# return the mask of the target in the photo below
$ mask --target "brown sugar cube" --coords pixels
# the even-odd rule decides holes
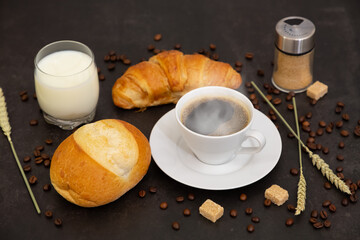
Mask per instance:
[[[307,88],[307,96],[313,99],[317,100],[324,96],[328,91],[328,86],[318,81],[312,84],[312,85]]]
[[[288,191],[284,189],[279,186],[274,184],[270,188],[266,189],[265,194],[265,198],[271,200],[271,202],[272,202],[277,205],[280,206],[285,202],[288,200],[289,196]]]
[[[199,208],[199,210],[200,214],[206,218],[214,223],[220,218],[222,217],[224,212],[224,208],[218,204],[209,199],[207,199]]]

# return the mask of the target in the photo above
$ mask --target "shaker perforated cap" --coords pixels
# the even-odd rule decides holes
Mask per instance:
[[[292,54],[301,54],[305,53],[309,51],[314,47],[314,43],[315,25],[309,20],[305,18],[297,16],[292,16],[281,19],[276,25],[276,39],[275,43],[278,48],[282,51]]]

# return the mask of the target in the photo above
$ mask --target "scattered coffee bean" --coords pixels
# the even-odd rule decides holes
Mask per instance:
[[[251,208],[247,208],[246,207],[245,212],[247,215],[251,215],[253,213],[253,209]]]
[[[42,163],[43,162],[43,158],[42,157],[39,157],[35,158],[35,163],[38,165]]]
[[[360,180],[358,180],[357,183],[358,188],[360,188]]]
[[[175,222],[172,223],[172,228],[177,231],[180,229],[180,224],[179,223],[175,221]]]
[[[210,50],[216,50],[216,45],[212,43],[209,45]]]
[[[246,89],[247,88],[253,87],[252,86],[251,82],[246,82],[245,85]],[[236,66],[237,62],[239,63],[237,64],[239,64],[243,65],[239,62],[238,61],[235,63]]]
[[[338,173],[336,174],[342,181],[344,178],[344,174],[342,173]]]
[[[98,77],[99,77],[99,81],[104,81],[105,79],[105,75],[101,73],[100,73]]]
[[[195,200],[195,195],[193,193],[189,193],[187,197],[188,199],[188,200],[192,201]]]
[[[310,136],[307,140],[307,143],[315,143],[315,138],[311,137]]]
[[[240,196],[240,200],[242,201],[246,201],[247,199],[247,195],[244,193],[243,192]]]
[[[291,168],[290,171],[291,175],[296,176],[298,175],[299,171],[299,170],[295,168]]]
[[[280,90],[277,89],[273,89],[273,94],[278,95],[280,94]]]
[[[251,218],[251,221],[255,223],[259,223],[260,222],[260,218],[255,216]]]
[[[337,128],[341,128],[343,125],[343,121],[337,121],[335,124],[335,125]]]
[[[191,213],[190,209],[186,208],[183,210],[183,215],[186,216],[190,216],[191,214]]]
[[[155,45],[151,44],[150,43],[147,47],[148,52],[149,51],[153,51],[155,49]]]
[[[349,199],[346,197],[344,197],[341,202],[342,206],[348,206],[349,204]]]
[[[294,223],[294,222],[293,218],[288,218],[285,223],[287,227],[288,226],[292,226]]]
[[[313,224],[317,223],[319,221],[315,218],[311,217],[309,220],[310,223]]]
[[[235,65],[234,63],[235,67],[240,67],[240,69],[243,65],[242,62],[238,61],[235,61]],[[251,87],[251,82],[250,85]]]
[[[342,149],[346,146],[345,145],[344,142],[339,142],[338,147]]]
[[[338,114],[340,114],[342,110],[342,108],[340,107],[336,107],[335,109],[335,113]]]
[[[309,142],[306,144],[308,148],[312,150],[316,150],[317,149],[317,145],[314,143]]]
[[[19,95],[20,96],[27,95],[29,93],[25,90],[24,90],[20,92]]]
[[[340,166],[336,168],[336,172],[340,173],[341,172],[343,171],[343,167],[340,167]]]
[[[323,207],[329,207],[331,203],[331,201],[329,200],[325,200],[322,204]]]
[[[294,106],[291,104],[287,104],[287,109],[291,111],[294,110]]]
[[[168,207],[168,206],[167,202],[163,202],[160,204],[160,208],[163,210],[167,209]]]
[[[360,126],[355,126],[354,130],[354,134],[355,136],[360,137]]]
[[[117,55],[117,61],[123,61],[128,58],[127,57],[125,54],[124,54],[119,54],[121,55]]]
[[[183,196],[179,196],[177,197],[176,198],[176,202],[180,203],[184,201],[184,197]]]
[[[220,57],[219,58],[219,54],[215,53],[214,52],[211,56],[211,60],[212,59],[216,61],[218,61]]]
[[[146,191],[144,190],[140,190],[138,194],[140,198],[144,198],[146,195]]]
[[[40,152],[44,150],[44,146],[40,145],[38,146],[36,146],[35,150],[39,151]]]
[[[319,128],[318,130],[317,128],[316,135],[321,136],[322,136],[324,132],[322,128]]]
[[[316,105],[317,101],[318,100],[312,99],[310,99],[310,104],[312,105]]]
[[[356,203],[357,202],[357,198],[356,194],[352,194],[352,196],[351,194],[349,198],[351,203]]]
[[[257,71],[257,75],[263,77],[264,75],[264,71],[262,69],[258,69]]]
[[[324,184],[324,188],[328,190],[331,189],[331,183],[329,182],[325,182]]]
[[[325,130],[327,133],[332,133],[332,131],[333,131],[331,127],[327,126]]]
[[[114,70],[116,66],[114,63],[110,63],[107,65],[107,69],[110,71]]]
[[[110,56],[109,55],[105,55],[104,58],[105,63],[106,62],[110,61]]]
[[[327,220],[325,220],[324,223],[323,223],[326,228],[332,227],[331,226],[331,221]]]
[[[264,83],[263,86],[266,90],[270,88],[271,87],[270,84],[266,83]]]
[[[255,230],[254,226],[251,224],[250,223],[247,227],[247,231],[250,233],[254,232]]]
[[[234,218],[237,217],[237,211],[235,209],[231,209],[230,212],[230,216]]]
[[[266,207],[270,207],[272,202],[270,201],[272,200],[266,199],[264,201],[264,206]]]
[[[322,145],[320,144],[316,144],[316,148],[317,150],[321,150],[322,149]]]
[[[31,157],[29,156],[25,156],[23,159],[24,162],[29,162],[31,159]]]
[[[156,193],[157,192],[157,188],[153,186],[150,186],[149,188],[149,192],[152,193]]]
[[[344,161],[344,156],[340,154],[339,153],[336,157],[337,160],[340,161]]]
[[[282,100],[280,98],[276,98],[272,100],[272,102],[274,105],[278,105],[281,104]]]
[[[342,119],[345,121],[349,121],[350,117],[349,118],[349,114],[344,113],[343,115],[342,113]]]
[[[325,121],[320,121],[319,124],[320,127],[325,128],[327,125]]]
[[[334,204],[330,204],[329,206],[329,210],[333,213],[336,212],[336,206]]]
[[[34,126],[38,125],[38,120],[32,119],[34,120],[30,120],[29,124],[31,125],[29,126]]]
[[[23,166],[24,173],[25,172],[30,172],[31,170],[31,166],[30,165],[27,165]]]
[[[109,52],[109,56],[113,56],[117,54],[116,53],[114,50],[110,50]]]
[[[53,212],[49,210],[48,210],[44,212],[46,213],[45,214],[46,218],[50,218],[49,219],[53,217]]]
[[[37,178],[35,176],[31,176],[29,179],[29,183],[32,185],[37,183]]]
[[[324,224],[321,222],[317,222],[313,224],[313,227],[317,229],[320,229],[324,227]]]
[[[316,137],[316,133],[314,131],[310,131],[312,132],[309,132],[309,136],[313,138],[314,138]]]
[[[155,34],[154,39],[156,41],[160,41],[162,38],[162,34],[158,33],[160,34]]]
[[[287,134],[288,138],[294,138],[295,136],[291,133],[289,133]]]
[[[50,159],[50,156],[49,155],[45,153],[41,153],[41,158],[45,159],[43,160]]]
[[[159,49],[154,49],[153,52],[155,54],[157,54],[161,52],[161,50]]]
[[[43,191],[50,191],[51,189],[51,185],[49,184],[45,184],[43,187]]]
[[[256,90],[252,87],[248,88],[247,87],[247,91],[250,93],[256,92],[254,91]]]
[[[320,212],[320,216],[323,220],[327,219],[328,215],[329,214],[325,211],[327,210],[323,210]]]
[[[51,145],[53,142],[53,140],[51,139],[46,139],[45,142],[47,145]]]
[[[307,119],[311,119],[312,117],[312,112],[309,112],[305,115]]]
[[[54,224],[58,227],[62,226],[62,219],[58,218],[57,217],[54,221]]]
[[[248,60],[252,60],[254,56],[254,54],[250,52],[248,52],[245,54],[245,58]]]
[[[318,211],[316,210],[312,210],[311,215],[312,218],[318,218]]]
[[[295,206],[291,204],[288,204],[287,207],[288,211],[293,212],[297,211],[296,210]]]
[[[339,107],[344,108],[345,106],[346,105],[342,102],[341,101],[337,102],[337,107]]]
[[[113,54],[110,58],[111,63],[112,62],[115,62],[117,59],[118,58],[114,55]]]
[[[344,137],[348,137],[349,136],[349,132],[346,130],[341,130],[340,133],[340,135]]]
[[[28,96],[29,95],[25,94],[21,96],[21,101],[26,102],[24,101],[28,101]]]
[[[178,43],[174,45],[174,49],[178,50],[181,49],[181,44]]]
[[[324,147],[323,146],[322,151],[324,154],[328,154],[329,152],[329,148],[328,147]]]

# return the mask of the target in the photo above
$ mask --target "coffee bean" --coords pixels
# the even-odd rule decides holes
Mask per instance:
[[[322,128],[319,128],[318,130],[317,128],[316,135],[321,136],[322,136],[324,132]]]
[[[45,184],[43,187],[43,191],[50,191],[51,189],[51,185],[49,184]]]
[[[234,218],[237,217],[237,211],[235,209],[231,209],[230,212],[230,216]]]
[[[338,147],[342,149],[346,146],[345,145],[344,142],[339,142]]]
[[[342,119],[346,121],[349,121],[350,117],[349,118],[349,114],[344,113],[343,115],[342,113]]]
[[[353,183],[352,182],[351,187],[353,187],[355,191],[359,188],[358,187],[357,183]],[[358,182],[359,184],[359,181]]]
[[[327,126],[325,130],[327,133],[332,133],[332,131],[333,131],[331,127]]]
[[[317,223],[319,221],[315,218],[311,217],[309,220],[310,223],[313,224]]]
[[[243,192],[240,196],[240,200],[242,201],[246,201],[247,199],[247,195],[244,193]]]
[[[195,200],[195,195],[193,193],[189,193],[187,197],[188,199],[188,200],[192,201]]]
[[[354,130],[354,134],[355,136],[360,137],[360,126],[355,126]]]
[[[276,89],[274,89],[273,92],[273,94],[278,95],[280,94],[280,90]]]
[[[360,188],[360,180],[357,181],[358,188]]]
[[[177,231],[180,229],[180,224],[179,223],[175,221],[175,222],[172,223],[172,228]]]
[[[344,174],[342,173],[338,173],[336,174],[340,179],[344,179]]]
[[[28,101],[28,96],[29,95],[25,94],[21,96],[21,101],[26,102],[24,101]]]
[[[308,126],[302,126],[302,130],[305,132],[309,133],[311,130],[312,129]]]
[[[35,99],[37,99],[37,96],[35,92],[33,95],[34,100]]]
[[[327,200],[325,200],[322,204],[323,207],[329,207],[331,203],[331,201]]]
[[[338,173],[343,171],[343,167],[340,167],[340,166],[336,168],[336,172],[338,172]]]
[[[58,227],[62,226],[62,219],[58,218],[57,217],[54,221],[54,224]]]
[[[155,34],[154,39],[156,41],[160,41],[162,38],[162,34],[158,33],[159,34]]]
[[[288,226],[292,226],[294,223],[294,222],[293,218],[288,218],[285,223],[287,227]]]
[[[291,204],[288,204],[287,207],[288,211],[293,212],[297,211],[296,210],[295,206]]]
[[[151,44],[150,43],[147,47],[148,52],[149,51],[153,51],[155,49],[155,45]]]
[[[160,49],[155,48],[153,51],[154,54],[157,54],[161,52]]]
[[[129,59],[124,59],[123,62],[125,65],[131,65],[131,60]]]
[[[318,218],[318,211],[316,210],[312,210],[311,215],[312,218]]]
[[[235,65],[234,63],[235,67],[240,67],[240,69],[243,65],[242,62],[238,61],[235,61]],[[250,85],[251,87],[251,82]],[[246,84],[245,86],[247,87]]]
[[[174,49],[178,50],[181,49],[181,44],[178,43],[174,45]]]
[[[251,224],[250,223],[247,227],[247,231],[250,233],[254,232],[255,230],[254,226]]]
[[[114,63],[110,63],[107,65],[107,69],[110,71],[114,70],[116,66]]]
[[[167,209],[168,207],[168,206],[167,202],[163,202],[160,204],[160,208],[163,210]]]
[[[266,90],[270,88],[270,84],[266,83],[264,83],[263,86]]]
[[[324,188],[328,190],[331,189],[331,183],[329,182],[325,182],[324,184]]]
[[[327,220],[325,220],[324,223],[323,223],[326,228],[329,228],[331,225],[331,221]]]
[[[344,108],[345,106],[346,105],[342,102],[341,101],[337,102],[337,107],[339,107]]]
[[[41,153],[41,158],[45,159],[43,160],[50,159],[50,156],[49,155],[45,153]]]
[[[25,90],[21,90],[23,91],[19,92],[19,96],[27,95],[29,93]]]
[[[176,198],[176,202],[180,203],[184,201],[184,197],[183,196],[179,196],[177,197]]]
[[[312,105],[316,105],[317,101],[318,100],[312,99],[310,99],[310,104]]]
[[[322,145],[320,144],[316,144],[316,148],[317,150],[321,150],[322,149]]]
[[[146,195],[146,191],[144,190],[140,190],[138,194],[140,198],[144,198]]]
[[[309,132],[309,136],[313,138],[314,138],[316,137],[316,133],[314,131],[310,131],[312,132]]]
[[[310,143],[310,142],[306,144],[308,148],[312,150],[316,150],[317,148],[316,144],[314,143]]]
[[[256,92],[254,91],[256,90],[252,87],[248,88],[247,87],[247,92],[250,93]]]
[[[348,137],[349,136],[349,132],[346,130],[341,130],[340,135],[344,137]]]
[[[329,210],[333,213],[336,212],[336,206],[334,204],[330,204],[329,206]]]
[[[255,223],[259,223],[260,222],[260,218],[255,216],[251,218],[251,221]]]
[[[209,45],[210,50],[216,50],[216,45],[212,43]]]
[[[29,156],[25,156],[23,159],[24,162],[28,162],[31,161],[31,157]]]
[[[310,136],[307,140],[307,143],[314,143],[315,142],[315,138],[311,137]]]
[[[356,194],[352,194],[352,196],[351,194],[349,198],[351,203],[356,203],[357,202],[357,198]]]
[[[340,161],[344,161],[344,156],[340,154],[339,153],[336,157],[337,160]]]
[[[47,145],[51,145],[53,142],[53,140],[51,139],[46,139],[45,142]]]
[[[113,62],[115,62],[117,59],[118,58],[114,55],[110,57],[110,61]]]
[[[29,126],[34,126],[38,125],[38,120],[32,119],[34,120],[30,120],[29,124],[31,125]]]
[[[245,54],[245,58],[248,60],[252,60],[254,56],[254,54],[250,52],[248,52]]]
[[[48,210],[44,212],[46,213],[45,214],[46,218],[50,218],[49,219],[53,217],[53,212],[49,210]]]
[[[37,178],[35,176],[31,176],[29,179],[29,183],[32,185],[37,183]]]
[[[337,121],[335,124],[335,125],[337,128],[341,128],[343,125],[343,121]]]
[[[294,106],[291,104],[287,104],[287,109],[291,111],[294,110]]]
[[[190,209],[186,208],[183,210],[183,215],[186,216],[190,216],[191,214],[191,213]]]
[[[23,166],[24,173],[25,172],[30,172],[31,170],[31,166],[30,165],[27,165]]]
[[[247,215],[251,215],[253,213],[253,209],[251,208],[247,208],[246,207],[245,212]]]
[[[153,186],[150,186],[149,188],[149,192],[152,193],[156,193],[157,192],[157,188]]]
[[[349,202],[349,199],[346,197],[342,199],[341,204],[344,206],[348,206]]]
[[[328,214],[325,210],[324,210],[323,209],[320,213],[320,217],[325,220],[326,218],[327,220]]]
[[[320,127],[325,128],[326,126],[327,125],[325,121],[320,121],[319,124]]]
[[[317,222],[313,224],[313,227],[317,229],[320,229],[324,227],[324,224],[321,222]]]
[[[294,138],[295,137],[292,133],[288,133],[287,137],[288,135],[288,138]]]
[[[309,127],[310,126],[310,122],[308,121],[303,121],[302,124],[303,127]]]
[[[270,201],[272,200],[266,199],[264,201],[264,206],[266,207],[270,207],[272,202]]]
[[[220,56],[219,58],[219,54],[215,53],[214,53],[211,55],[211,59],[215,60],[215,61],[219,60]]]
[[[48,159],[46,159],[46,161],[45,159],[43,163],[45,167],[50,167],[51,163],[52,162]]]
[[[338,114],[340,114],[342,110],[342,108],[340,107],[336,107],[335,109],[335,113]]]
[[[110,56],[109,55],[105,55],[104,58],[105,63],[106,62],[110,61]]]
[[[42,163],[43,162],[43,158],[42,157],[39,157],[35,158],[35,163],[38,165]]]
[[[345,182],[346,185],[350,187],[351,183],[352,185],[352,180],[350,179],[346,179]]]
[[[305,116],[307,119],[311,119],[312,117],[312,112],[308,112]]]
[[[257,75],[263,77],[264,75],[264,71],[260,69],[257,70]]]
[[[325,147],[324,148],[323,146],[322,151],[324,154],[328,154],[329,152],[329,148]]]
[[[299,171],[299,170],[295,168],[291,168],[290,171],[291,175],[296,176],[298,175]]]

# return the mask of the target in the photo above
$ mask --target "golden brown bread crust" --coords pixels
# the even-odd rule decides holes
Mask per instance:
[[[147,139],[137,128],[130,124],[120,120],[109,119],[104,121],[115,121],[124,126],[132,135],[136,141],[139,152],[137,162],[131,170],[126,176],[119,176],[108,170],[91,157],[79,146],[74,138],[74,134],[71,135],[62,142],[56,150],[52,159],[50,171],[50,177],[52,184],[58,193],[71,202],[80,206],[87,207],[93,207],[103,205],[113,201],[117,199],[137,184],[147,172],[151,159],[151,153],[149,144]]]
[[[130,67],[115,83],[112,89],[112,96],[114,104],[119,107],[126,109],[147,107],[170,103],[176,103],[180,97],[189,91],[199,87],[208,86],[222,86],[237,89],[241,84],[242,80],[240,74],[235,71],[229,64],[212,60],[200,54],[186,55],[179,51],[173,50],[169,50],[158,54],[150,58],[149,61],[145,61]]]

